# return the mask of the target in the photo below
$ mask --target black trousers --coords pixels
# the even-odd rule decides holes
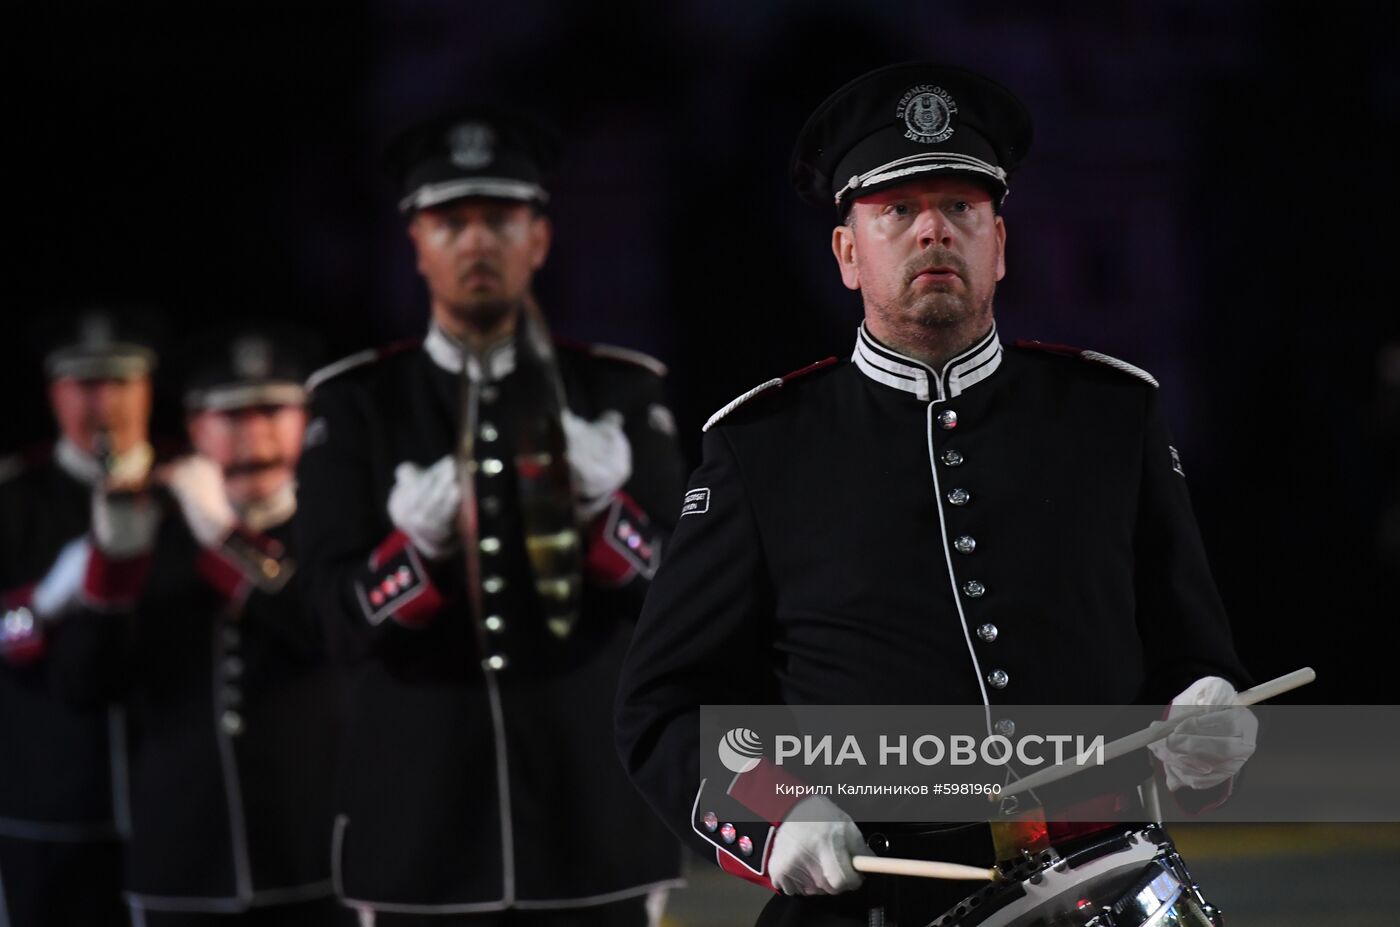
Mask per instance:
[[[149,911],[133,912],[133,927],[356,927],[358,920],[356,913],[345,908],[336,899],[320,899],[312,901],[252,908],[242,913],[202,913]]]
[[[129,923],[121,894],[121,850],[118,841],[60,842],[0,837],[0,923],[15,927],[124,927]]]
[[[435,915],[375,913],[372,921],[373,927],[646,927],[648,920],[646,908],[646,895],[613,903],[586,907],[544,910],[524,910],[514,909],[498,912],[464,915]]]

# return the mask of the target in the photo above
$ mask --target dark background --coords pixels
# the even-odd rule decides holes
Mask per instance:
[[[972,66],[997,77],[1024,97],[1036,119],[1036,143],[1007,204],[1009,274],[996,301],[1002,336],[1084,345],[1132,361],[1158,376],[1241,651],[1260,679],[1312,663],[1321,681],[1294,701],[1398,701],[1394,641],[1400,549],[1400,326],[1390,285],[1396,261],[1394,150],[1400,71],[1382,3],[1174,2],[1054,5],[1053,11],[984,3],[624,2],[405,0],[257,3],[208,0],[194,5],[53,5],[6,14],[7,296],[4,451],[47,438],[49,427],[32,325],[58,309],[95,301],[145,301],[169,316],[159,428],[175,434],[179,348],[203,327],[246,314],[294,319],[319,332],[327,358],[424,330],[427,307],[377,154],[394,128],[454,100],[509,92],[554,115],[569,139],[568,159],[555,186],[556,245],[538,289],[557,333],[647,350],[671,364],[673,400],[692,459],[708,413],[756,383],[830,354],[848,356],[860,312],[858,296],[842,289],[827,249],[832,216],[801,204],[785,183],[789,147],[808,111],[832,89],[870,66],[921,56]]]

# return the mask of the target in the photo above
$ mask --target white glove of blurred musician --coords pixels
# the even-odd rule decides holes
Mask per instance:
[[[1164,766],[1167,786],[1173,792],[1181,788],[1206,789],[1217,785],[1236,775],[1255,750],[1258,720],[1247,708],[1235,707],[1212,712],[1211,706],[1232,706],[1237,693],[1233,685],[1221,677],[1209,676],[1198,680],[1173,699],[1167,720],[1191,715],[1166,738],[1150,744],[1149,749]]]
[[[199,544],[207,549],[221,546],[237,523],[237,517],[227,498],[222,470],[216,463],[201,455],[191,455],[176,462],[167,473],[166,484],[178,503],[191,532]]]
[[[590,422],[565,409],[562,416],[569,460],[580,498],[576,507],[581,518],[587,521],[607,507],[613,493],[626,484],[632,473],[632,454],[629,442],[622,428],[622,416],[615,411],[606,411],[597,420]]]
[[[769,876],[775,888],[787,895],[837,894],[859,888],[863,882],[863,876],[853,868],[852,856],[871,854],[862,835],[850,817],[827,798],[819,795],[806,798],[793,807],[775,834],[773,848],[769,861]]]
[[[31,611],[40,619],[51,619],[64,613],[77,602],[91,554],[91,542],[84,536],[68,542],[60,551],[54,563],[42,579],[35,586],[30,602]]]
[[[440,560],[448,555],[455,543],[456,524],[461,498],[456,462],[451,456],[445,456],[426,469],[407,462],[399,464],[395,471],[396,480],[388,499],[388,512],[394,525],[406,535],[420,552],[431,559]]]

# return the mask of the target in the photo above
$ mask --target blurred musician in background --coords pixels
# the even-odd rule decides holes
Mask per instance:
[[[193,354],[184,394],[189,437],[196,453],[155,469],[151,485],[98,494],[82,605],[52,648],[53,673],[64,694],[81,704],[115,701],[127,707],[131,813],[125,882],[133,922],[140,925],[320,925],[353,920],[333,899],[329,866],[331,826],[330,782],[336,756],[335,695],[316,624],[302,605],[294,557],[295,469],[304,430],[306,351],[295,333],[248,328],[210,339]]]
[[[120,738],[121,714],[101,707],[75,710],[51,693],[47,647],[77,603],[87,562],[86,543],[93,492],[107,482],[138,483],[146,479],[154,457],[148,434],[156,353],[153,346],[154,327],[136,313],[91,309],[62,318],[44,340],[49,399],[59,433],[55,444],[0,460],[0,588],[3,594],[3,623],[0,627],[0,909],[12,927],[125,924],[120,898],[120,859],[113,798],[111,737]]]

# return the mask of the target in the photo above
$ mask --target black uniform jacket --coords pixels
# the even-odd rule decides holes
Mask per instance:
[[[685,510],[646,604],[620,684],[617,727],[619,750],[635,782],[671,827],[735,874],[763,877],[772,828],[713,831],[704,819],[721,799],[698,798],[697,707],[703,704],[985,704],[989,726],[1006,735],[1014,724],[1001,705],[1165,703],[1199,676],[1244,679],[1204,553],[1153,380],[1122,362],[1020,347],[1004,351],[995,331],[937,372],[879,345],[861,328],[854,358],[771,384],[706,427],[703,464],[691,475]]]
[[[299,475],[302,546],[310,592],[346,663],[347,740],[336,856],[340,891],[345,898],[385,911],[462,912],[518,907],[570,907],[640,894],[678,877],[680,847],[648,811],[611,750],[611,708],[619,670],[663,534],[673,522],[684,475],[656,361],[608,348],[558,346],[558,367],[572,412],[591,421],[610,409],[621,413],[633,456],[633,476],[591,528],[586,556],[592,565],[613,562],[609,588],[586,584],[580,619],[567,639],[558,640],[545,628],[526,559],[512,454],[515,350],[509,342],[469,369],[480,379],[478,499],[485,615],[472,615],[460,551],[439,564],[428,564],[390,521],[386,506],[399,462],[428,466],[454,451],[459,424],[461,352],[436,328],[423,343],[346,359],[330,379],[313,378],[313,414]],[[648,538],[633,551],[626,540],[634,535]]]
[[[23,648],[13,639],[0,660],[0,836],[55,840],[111,839],[115,837],[109,727],[120,729],[120,716],[101,707],[74,709],[52,691],[44,638],[58,632],[62,619],[47,627],[37,624]],[[76,449],[64,444],[0,463],[8,471],[0,483],[0,584],[6,609],[27,609],[33,585],[49,571],[63,545],[86,534],[90,519],[91,481],[96,475],[85,472]]]
[[[332,789],[337,747],[336,692],[317,623],[305,607],[298,585],[291,527],[287,522],[259,534],[240,529],[220,550],[202,550],[179,515],[171,514],[162,521],[145,580],[133,605],[116,605],[99,583],[88,582],[89,605],[70,617],[50,652],[61,691],[78,704],[114,700],[126,705],[131,826],[125,880],[131,905],[148,910],[229,911],[331,895],[329,856],[333,825]]]

